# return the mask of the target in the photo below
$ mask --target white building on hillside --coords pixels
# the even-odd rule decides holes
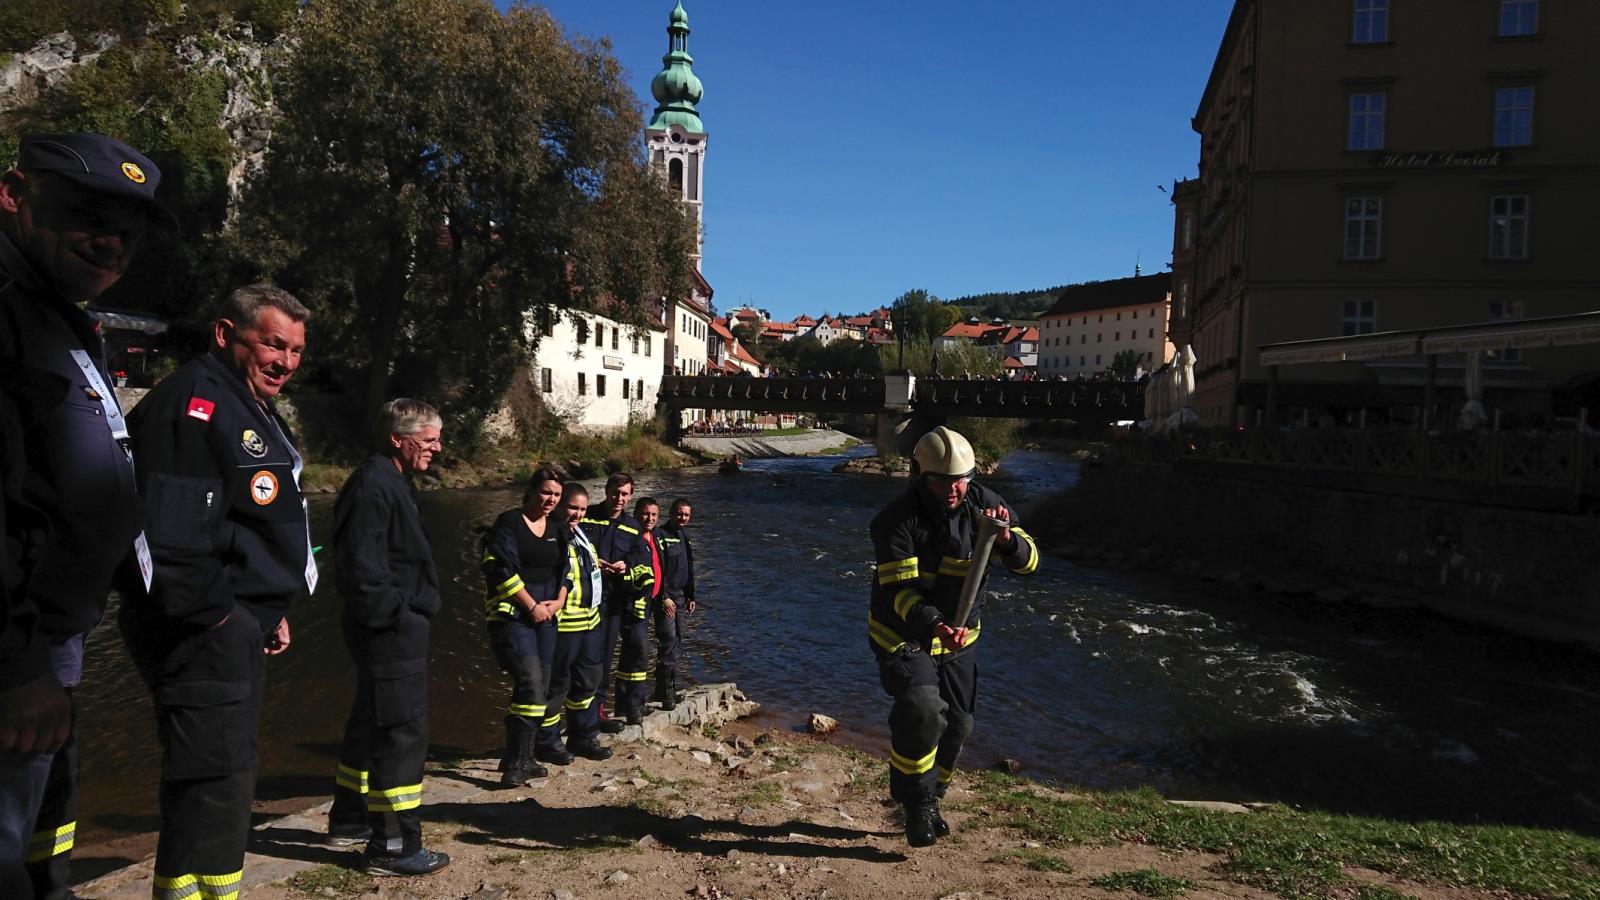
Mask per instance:
[[[1092,375],[1106,371],[1120,352],[1131,352],[1147,373],[1172,358],[1173,348],[1167,337],[1166,328],[1171,299],[1171,275],[1159,274],[1074,285],[1061,291],[1055,304],[1041,317],[1038,373],[1042,377]]]
[[[595,431],[624,428],[632,419],[649,418],[654,412],[667,346],[664,326],[626,326],[595,314],[566,314],[552,326],[548,316],[529,326],[542,328],[532,370],[534,385],[548,410],[561,417],[570,428]]]

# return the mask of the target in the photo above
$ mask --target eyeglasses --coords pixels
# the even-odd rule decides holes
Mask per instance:
[[[420,447],[425,449],[442,450],[442,441],[440,436],[425,440],[415,435],[406,435],[405,438],[414,442]]]

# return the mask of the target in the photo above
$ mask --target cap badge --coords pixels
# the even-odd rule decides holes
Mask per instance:
[[[132,162],[125,162],[121,164],[121,171],[127,178],[137,184],[143,184],[146,180],[146,175],[138,165]]]

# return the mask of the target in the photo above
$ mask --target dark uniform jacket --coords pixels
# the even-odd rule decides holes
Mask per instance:
[[[0,236],[0,379],[9,409],[7,443],[5,562],[12,588],[0,604],[0,690],[19,685],[50,671],[49,646],[90,630],[102,618],[114,571],[130,552],[142,518],[127,441],[113,438],[101,394],[71,353],[80,350],[99,375],[102,390],[111,390],[97,325],[85,311],[58,297],[4,234]]]
[[[571,586],[571,563],[567,537],[568,527],[565,522],[552,519],[546,523],[546,534],[542,539],[528,531],[521,509],[511,509],[499,516],[484,537],[482,566],[486,582],[485,615],[490,621],[519,619],[525,624],[532,625],[531,613],[513,600],[518,591],[525,589],[536,602],[555,600],[563,586]],[[535,571],[529,562],[524,561],[518,548],[519,540],[548,541],[553,558],[551,565]]]
[[[893,653],[912,642],[936,656],[952,651],[941,642],[934,642],[933,631],[939,623],[970,629],[967,641],[957,652],[964,652],[976,644],[983,601],[974,604],[966,624],[953,621],[976,541],[978,519],[983,508],[1010,506],[998,494],[975,483],[969,485],[966,501],[954,511],[944,509],[915,482],[909,490],[887,506],[873,519],[870,529],[877,563],[869,617],[869,637],[876,653]],[[992,552],[1013,573],[1026,575],[1038,568],[1038,549],[1012,510],[1010,545],[1004,545],[997,539]]]
[[[309,587],[311,559],[305,504],[297,480],[298,455],[292,445],[289,430],[271,404],[261,405],[229,364],[210,354],[189,362],[158,384],[130,414],[139,480],[148,513],[147,532],[155,565],[153,592],[124,604],[137,625],[154,625],[166,621],[204,630],[223,620],[237,602],[246,603],[266,634],[275,629],[293,599]]]
[[[556,616],[557,627],[559,632],[586,632],[599,626],[601,619],[601,604],[602,580],[598,571],[596,557],[585,533],[580,528],[579,532],[563,534],[568,563],[568,568],[565,583],[568,588],[566,602]]]
[[[580,525],[591,540],[599,559],[609,562],[623,561],[626,567],[624,574],[604,573],[604,602],[610,608],[629,611],[637,618],[644,619],[646,599],[654,594],[654,579],[649,550],[642,539],[642,526],[636,519],[624,513],[614,519],[607,517],[584,517]]]
[[[657,534],[661,550],[665,583],[664,590],[665,596],[678,602],[695,598],[692,548],[686,528],[681,529],[669,524],[658,529]]]
[[[440,609],[439,581],[429,539],[423,526],[412,483],[388,457],[376,454],[369,456],[348,478],[336,499],[334,533],[336,587],[344,603],[344,622],[375,630],[393,627],[406,607],[429,619]]]

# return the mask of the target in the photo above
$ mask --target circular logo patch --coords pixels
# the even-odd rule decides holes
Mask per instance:
[[[265,456],[268,448],[263,439],[252,429],[245,429],[241,436],[241,446],[251,457],[259,459]]]
[[[250,491],[251,499],[258,505],[266,506],[274,501],[278,493],[279,485],[276,477],[269,471],[264,470],[254,474],[251,479]]]
[[[128,179],[136,183],[141,184],[145,183],[146,179],[146,175],[138,165],[132,162],[124,162],[121,166],[121,170]]]

